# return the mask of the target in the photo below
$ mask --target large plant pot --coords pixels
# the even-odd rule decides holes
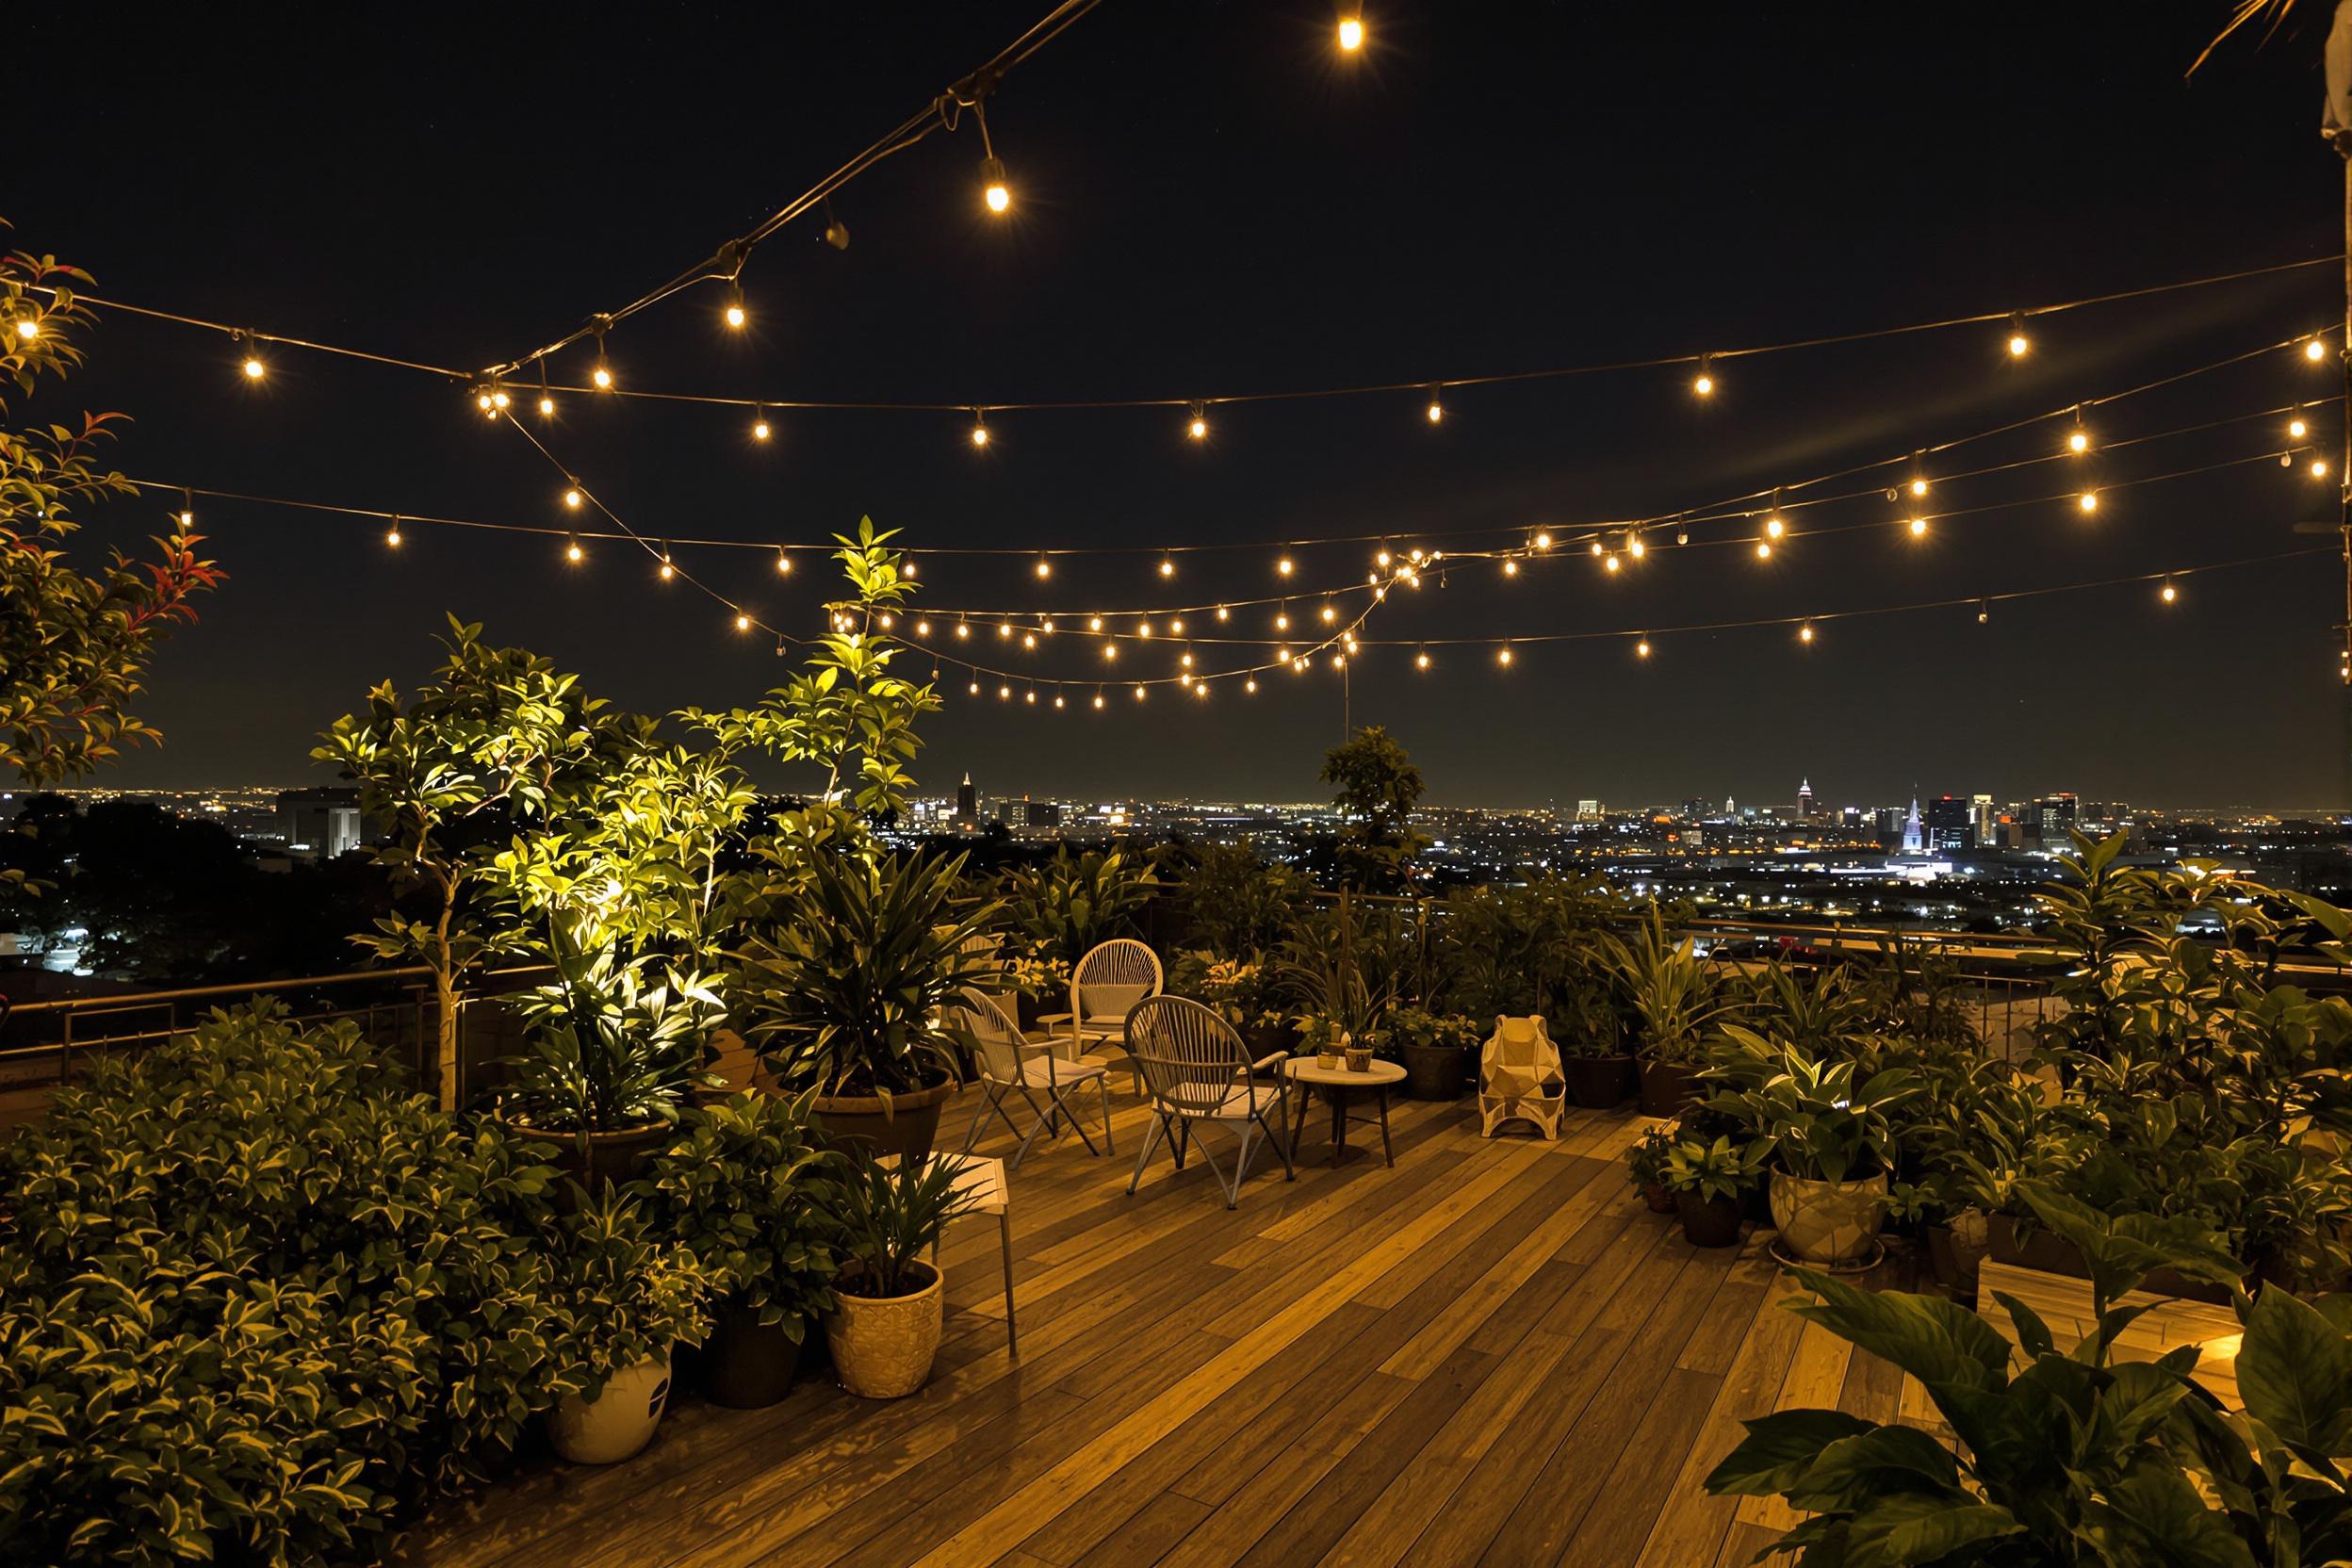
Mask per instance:
[[[815,1120],[831,1141],[844,1148],[857,1144],[877,1157],[895,1154],[903,1160],[921,1161],[929,1157],[944,1103],[954,1091],[955,1084],[945,1083],[892,1096],[887,1105],[879,1097],[818,1097],[814,1102]],[[758,1084],[764,1091],[780,1095],[785,1091],[763,1074]]]
[[[2039,1229],[2021,1236],[2010,1216],[1998,1214],[1990,1218],[1988,1229],[1989,1256],[1998,1263],[2085,1280],[2091,1274],[2078,1248],[2051,1232]],[[2229,1289],[2220,1284],[2186,1276],[2166,1266],[2151,1268],[2137,1288],[2150,1294],[2227,1306],[2232,1300]]]
[[[1592,1109],[1613,1109],[1634,1095],[1636,1088],[1635,1060],[1629,1054],[1600,1056],[1563,1056],[1562,1069],[1569,1098],[1577,1106]]]
[[[1837,1265],[1857,1261],[1869,1253],[1885,1218],[1889,1184],[1885,1172],[1861,1180],[1835,1183],[1796,1177],[1774,1170],[1769,1185],[1771,1213],[1785,1250],[1805,1264]]]
[[[786,1323],[761,1324],[755,1309],[739,1307],[719,1314],[700,1352],[697,1384],[706,1398],[718,1405],[737,1409],[762,1408],[781,1401],[791,1390],[797,1371],[801,1347],[788,1332]]]
[[[1403,1086],[1408,1096],[1415,1101],[1448,1102],[1461,1098],[1465,1083],[1466,1054],[1458,1047],[1409,1044],[1399,1046],[1399,1058],[1407,1075]]]
[[[1702,1200],[1693,1192],[1674,1193],[1675,1205],[1686,1239],[1694,1246],[1708,1248],[1727,1247],[1738,1244],[1743,1217],[1742,1205],[1738,1198],[1729,1196]]]
[[[842,1387],[857,1396],[878,1399],[902,1397],[919,1389],[927,1379],[938,1348],[943,1325],[943,1288],[939,1270],[919,1263],[912,1267],[929,1275],[929,1283],[915,1294],[885,1299],[854,1296],[855,1277],[845,1277],[837,1287],[837,1307],[825,1323],[828,1348]]]
[[[1642,1115],[1656,1118],[1675,1118],[1698,1099],[1698,1068],[1690,1064],[1643,1061],[1640,1070],[1640,1094]]]
[[[666,1357],[615,1372],[593,1400],[566,1395],[547,1413],[544,1424],[558,1455],[574,1463],[611,1464],[633,1457],[651,1440],[664,1408],[671,1382],[670,1364]]]
[[[675,1123],[656,1123],[644,1127],[581,1135],[543,1130],[498,1117],[498,1120],[516,1137],[530,1145],[534,1156],[556,1168],[563,1179],[577,1183],[593,1193],[609,1184],[632,1181],[645,1174],[652,1159],[678,1136]],[[568,1191],[559,1180],[558,1194]],[[567,1203],[567,1198],[559,1195],[559,1203]]]

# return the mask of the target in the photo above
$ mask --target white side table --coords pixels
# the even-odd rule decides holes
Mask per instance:
[[[1311,1093],[1320,1090],[1331,1108],[1331,1150],[1330,1164],[1339,1166],[1348,1152],[1347,1129],[1351,1121],[1369,1121],[1373,1119],[1349,1112],[1351,1099],[1367,1094],[1376,1096],[1385,1165],[1394,1166],[1387,1117],[1389,1086],[1403,1081],[1407,1075],[1400,1065],[1375,1059],[1364,1072],[1350,1071],[1344,1068],[1323,1068],[1312,1056],[1295,1057],[1282,1064],[1283,1078],[1299,1088],[1298,1111],[1291,1124],[1294,1161]]]

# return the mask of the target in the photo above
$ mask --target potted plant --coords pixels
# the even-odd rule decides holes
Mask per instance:
[[[1886,1215],[1896,1142],[1887,1113],[1921,1093],[1917,1076],[1905,1068],[1887,1068],[1858,1084],[1854,1061],[1819,1061],[1792,1043],[1769,1040],[1738,1025],[1729,1025],[1711,1060],[1709,1078],[1724,1086],[1707,1104],[1740,1120],[1755,1137],[1767,1143],[1772,1169],[1768,1190],[1772,1217],[1784,1248],[1804,1262],[1826,1266],[1854,1264],[1870,1252]]]
[[[1606,935],[1601,953],[1638,1021],[1637,1052],[1640,1058],[1640,1090],[1643,1116],[1673,1117],[1697,1096],[1701,1043],[1712,1026],[1738,1010],[1717,969],[1696,955],[1694,938],[1675,942],[1668,937],[1658,904],[1653,899],[1637,938],[1630,943]]]
[[[1677,1207],[1673,1192],[1664,1184],[1665,1157],[1677,1141],[1672,1129],[1653,1126],[1627,1150],[1626,1156],[1630,1183],[1641,1192],[1651,1213],[1675,1214]]]
[[[1351,1037],[1335,1020],[1325,1014],[1310,1013],[1298,1016],[1298,1026],[1301,1052],[1313,1051],[1318,1067],[1328,1070],[1342,1068]]]
[[[1693,1139],[1677,1140],[1667,1150],[1662,1168],[1662,1184],[1673,1196],[1686,1239],[1697,1247],[1717,1248],[1737,1244],[1743,1217],[1742,1194],[1756,1185],[1770,1151],[1761,1142],[1736,1144],[1729,1136],[1719,1136],[1708,1144]]]
[[[638,1176],[652,1154],[675,1135],[678,1117],[698,1085],[712,1082],[702,1070],[710,1031],[723,1013],[723,1004],[703,975],[662,969],[650,957],[624,961],[612,940],[582,942],[590,923],[556,915],[549,920],[548,950],[556,979],[504,999],[530,1024],[530,1051],[508,1061],[515,1076],[497,1101],[495,1114],[545,1149],[545,1157],[565,1174],[592,1188]]]
[[[836,1282],[836,1306],[826,1320],[826,1335],[835,1368],[845,1390],[863,1398],[896,1398],[916,1391],[928,1377],[943,1326],[943,1280],[939,1269],[921,1257],[937,1245],[949,1220],[969,1207],[969,1200],[957,1190],[954,1167],[926,1159],[888,1162],[858,1153],[852,1170],[838,1190],[836,1216],[845,1263]]]
[[[715,1403],[735,1408],[760,1408],[779,1401],[792,1387],[807,1326],[831,1311],[837,1265],[831,1219],[832,1189],[846,1167],[844,1155],[822,1149],[811,1136],[810,1094],[792,1101],[748,1091],[688,1113],[679,1137],[653,1161],[648,1176],[662,1230],[687,1247],[713,1275],[727,1282],[698,1359],[701,1391]]]
[[[560,1396],[544,1419],[557,1454],[576,1463],[612,1463],[632,1457],[649,1442],[666,1404],[675,1348],[698,1341],[708,1326],[707,1303],[723,1281],[681,1243],[656,1240],[643,1201],[616,1185],[593,1195],[560,1220],[551,1266],[548,1324],[563,1368],[555,1382]]]
[[[1475,1024],[1460,1015],[1437,1015],[1418,1007],[1392,1008],[1386,1019],[1387,1038],[1406,1074],[1404,1088],[1415,1100],[1447,1102],[1459,1099],[1464,1089],[1471,1057],[1481,1038]]]
[[[1273,968],[1260,954],[1238,959],[1221,959],[1207,952],[1180,953],[1170,971],[1170,991],[1191,997],[1217,1011],[1242,1036],[1252,1062],[1297,1050],[1300,1043],[1299,1029],[1280,1004]]]
[[[1634,1095],[1636,1088],[1635,1060],[1621,1049],[1620,1022],[1606,991],[1594,984],[1567,985],[1555,996],[1548,1017],[1552,1037],[1561,1051],[1563,1074],[1571,1102],[1588,1109],[1613,1109]]]
[[[783,892],[733,956],[735,1015],[762,1058],[768,1084],[789,1095],[814,1090],[814,1115],[830,1137],[917,1162],[928,1156],[943,1102],[957,1082],[958,1050],[967,1049],[952,1005],[961,988],[997,974],[992,958],[967,949],[967,939],[988,930],[995,906],[955,912],[962,858],[935,859],[820,847],[808,857],[807,875]]]

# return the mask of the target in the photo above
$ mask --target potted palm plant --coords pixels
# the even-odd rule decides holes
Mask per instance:
[[[998,973],[994,959],[968,939],[986,932],[998,913],[994,904],[956,910],[962,857],[939,859],[820,848],[809,857],[807,875],[776,896],[768,919],[754,926],[737,954],[730,986],[737,1020],[761,1056],[768,1086],[789,1095],[813,1091],[814,1117],[831,1138],[916,1161],[928,1156],[943,1102],[957,1083],[959,1052],[968,1048],[951,1005],[963,987],[986,983]]]
[[[1757,1184],[1769,1151],[1761,1142],[1735,1144],[1729,1136],[1718,1136],[1710,1143],[1690,1137],[1676,1141],[1666,1152],[1661,1169],[1662,1184],[1672,1196],[1687,1240],[1698,1247],[1715,1248],[1737,1244],[1743,1217],[1742,1195]]]
[[[1792,1042],[1772,1041],[1738,1025],[1728,1025],[1712,1057],[1708,1077],[1723,1086],[1707,1102],[1708,1108],[1733,1117],[1766,1145],[1772,1168],[1768,1189],[1772,1213],[1783,1247],[1803,1262],[1830,1266],[1856,1263],[1871,1252],[1886,1213],[1898,1144],[1887,1113],[1922,1093],[1917,1075],[1906,1068],[1886,1068],[1857,1084],[1855,1062],[1817,1060]]]
[[[831,1219],[832,1190],[847,1165],[841,1153],[822,1149],[812,1137],[809,1095],[792,1100],[744,1092],[688,1113],[679,1137],[652,1162],[649,1178],[661,1224],[727,1284],[698,1358],[702,1392],[716,1404],[754,1409],[779,1401],[792,1387],[807,1326],[831,1311],[837,1261]]]
[[[1686,938],[1677,943],[1669,939],[1658,903],[1654,899],[1636,939],[1630,942],[1607,935],[1602,952],[1619,988],[1638,1021],[1641,1102],[1644,1116],[1672,1117],[1695,1099],[1701,1043],[1713,1026],[1737,1010],[1717,970],[1696,955],[1694,939]]]
[[[913,1393],[927,1379],[943,1326],[943,1280],[939,1269],[921,1256],[937,1245],[948,1222],[970,1204],[956,1187],[955,1168],[943,1162],[906,1159],[886,1161],[860,1154],[838,1192],[835,1214],[846,1265],[836,1282],[837,1305],[826,1320],[827,1343],[843,1388],[863,1398],[895,1398]]]
[[[702,1069],[710,1032],[723,1013],[723,1004],[705,976],[665,967],[650,956],[625,960],[613,940],[594,939],[592,921],[556,913],[548,919],[548,952],[555,979],[503,1000],[528,1022],[530,1050],[507,1061],[514,1079],[499,1095],[496,1114],[543,1148],[558,1169],[591,1187],[637,1177],[651,1154],[675,1135],[678,1119],[698,1086],[711,1081]]]
[[[651,1440],[670,1391],[672,1355],[678,1346],[698,1341],[708,1326],[707,1303],[723,1281],[687,1248],[678,1242],[657,1240],[644,1203],[622,1187],[612,1186],[591,1196],[557,1224],[547,1307],[549,1331],[564,1366],[554,1382],[560,1396],[544,1419],[558,1455],[576,1463],[614,1463],[633,1456]]]

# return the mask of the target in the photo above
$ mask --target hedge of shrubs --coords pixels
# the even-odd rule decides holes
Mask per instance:
[[[60,1091],[49,1118],[0,1148],[0,1561],[31,1563],[307,1562],[368,1555],[376,1538],[430,1496],[481,1478],[510,1458],[525,1422],[566,1393],[588,1393],[642,1341],[694,1322],[724,1273],[656,1229],[648,1205],[627,1194],[569,1208],[551,1202],[553,1172],[491,1122],[456,1119],[408,1094],[351,1024],[298,1029],[272,1004],[223,1015],[133,1063],[96,1063],[87,1085]]]

